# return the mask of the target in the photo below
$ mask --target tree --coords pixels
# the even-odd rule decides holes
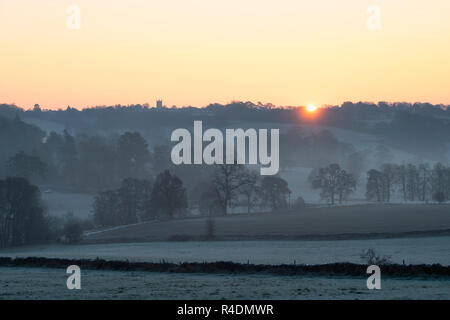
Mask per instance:
[[[77,173],[78,156],[78,152],[76,142],[73,136],[66,130],[64,130],[63,135],[63,140],[59,150],[61,165],[61,175],[67,184],[73,185],[78,183],[79,177]]]
[[[123,177],[134,177],[136,178],[146,174],[146,170],[145,166],[150,156],[147,143],[143,137],[141,136],[139,132],[126,132],[120,136],[118,143],[118,154],[119,162]]]
[[[248,178],[249,180],[245,166],[236,164],[225,164],[217,166],[213,180],[214,190],[216,194],[220,204],[222,214],[226,216],[228,209],[232,203],[236,199],[238,195],[238,191],[245,185],[249,183]]]
[[[304,197],[298,196],[293,205],[293,208],[297,210],[304,208],[306,205],[306,203],[304,199],[302,198]]]
[[[450,192],[450,179],[449,168],[447,168],[443,165],[440,163],[436,163],[438,164],[435,164],[432,170],[431,177],[431,187],[433,196],[437,194],[438,193],[443,193],[446,200],[447,198],[448,200],[447,196]]]
[[[283,209],[288,207],[288,196],[292,193],[288,187],[288,183],[283,179],[279,177],[273,176],[266,176],[262,179],[260,192],[262,203],[264,207],[268,207],[273,211],[279,209]]]
[[[344,170],[342,170],[338,164],[330,164],[329,166],[324,168],[320,168],[317,170],[313,170],[309,176],[309,180],[314,190],[315,189],[321,189],[321,198],[326,199],[333,205],[335,202],[336,194],[339,198],[340,204],[349,194],[353,192],[356,185],[356,182],[352,175]]]
[[[370,169],[367,174],[366,195],[367,200],[374,200],[378,202],[380,202],[384,201],[383,184],[383,180],[382,173],[379,171],[374,169]]]
[[[150,180],[143,180],[131,178],[123,179],[120,187],[116,190],[111,190],[100,192],[95,198],[93,206],[95,223],[100,226],[111,226],[129,224],[135,223],[152,217],[153,213],[151,205],[152,189],[152,184]]]
[[[29,244],[33,244],[47,241],[50,233],[47,220],[41,202],[39,190],[36,186],[30,184],[26,179],[17,177],[10,177],[0,181],[0,247],[16,246]]]
[[[8,175],[16,177],[21,177],[27,179],[31,179],[37,177],[44,178],[46,174],[47,170],[46,164],[41,161],[39,157],[27,155],[21,151],[8,159],[7,163]]]
[[[412,164],[408,164],[406,167],[406,176],[407,196],[410,201],[414,201],[418,198],[419,194],[419,186],[420,182],[419,173],[416,165]]]
[[[336,191],[339,198],[339,203],[342,204],[343,200],[346,200],[351,193],[354,192],[356,186],[356,182],[352,174],[348,173],[344,170],[340,170],[342,171],[339,173],[336,185]]]
[[[395,165],[388,163],[386,163],[381,166],[381,183],[383,195],[383,201],[388,202],[390,202],[391,196],[393,189],[393,187],[396,181],[396,174],[397,170]]]
[[[156,214],[162,214],[172,219],[176,213],[184,212],[187,207],[187,201],[186,190],[181,180],[177,176],[173,175],[167,170],[159,174],[156,179],[153,188],[151,199],[152,208]]]
[[[430,192],[430,185],[431,179],[430,174],[431,176],[429,164],[424,163],[426,164],[420,164],[418,168],[419,172],[420,192],[420,197],[422,201],[427,201],[428,198],[427,198]]]
[[[69,212],[66,218],[63,229],[63,233],[65,238],[65,241],[70,244],[78,243],[82,240],[83,236],[83,230],[82,221],[79,219],[73,216],[74,215],[70,212]]]
[[[119,201],[116,191],[112,190],[109,190],[98,193],[95,197],[93,205],[94,217],[94,221],[98,226],[103,227],[120,225],[121,223],[118,211]]]
[[[191,198],[198,206],[200,213],[204,216],[210,216],[208,217],[219,215],[222,211],[221,202],[215,190],[215,186],[211,183],[204,182],[199,184],[198,184],[194,190],[197,195],[198,192],[198,196],[194,196]]]
[[[171,149],[169,146],[165,145],[158,145],[153,148],[152,156],[152,160],[153,172],[162,172],[165,170],[169,170],[173,168],[174,166],[171,160]]]
[[[397,166],[396,178],[397,184],[400,184],[401,191],[403,199],[403,201],[407,201],[407,188],[406,171],[406,167],[403,163],[402,165]]]
[[[249,171],[243,174],[247,175],[243,179],[246,183],[241,186],[239,191],[245,198],[245,203],[247,207],[247,213],[250,213],[254,206],[256,206],[259,200],[260,193],[260,189],[259,185],[260,181],[260,177],[257,173],[252,171]]]
[[[134,223],[138,221],[141,221],[152,216],[151,205],[152,190],[153,186],[150,180],[143,180],[131,178],[123,179],[121,186],[117,191],[117,195],[119,199],[119,211],[121,216],[121,220],[127,223]]]

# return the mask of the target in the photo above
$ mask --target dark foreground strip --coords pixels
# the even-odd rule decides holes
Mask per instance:
[[[0,266],[7,267],[35,267],[58,268],[66,268],[70,265],[78,265],[81,269],[100,270],[129,271],[164,272],[185,273],[212,273],[245,274],[261,273],[279,275],[307,275],[330,276],[366,276],[367,265],[356,264],[352,263],[338,263],[314,265],[278,265],[246,264],[227,262],[181,263],[180,264],[163,262],[158,263],[146,262],[117,261],[98,259],[93,260],[85,259],[67,259],[34,257],[20,258],[0,257]],[[423,264],[419,265],[408,265],[390,264],[381,266],[384,275],[395,277],[450,277],[450,266],[443,266],[439,264],[427,265]]]
[[[46,318],[65,319],[69,313],[71,319],[110,319],[135,318],[135,315],[141,315],[146,319],[262,319],[292,319],[313,318],[334,319],[342,317],[344,319],[380,319],[380,315],[389,314],[393,319],[398,311],[398,320],[420,315],[429,316],[429,310],[437,314],[445,314],[449,306],[449,301],[286,301],[274,300],[270,301],[256,300],[212,301],[208,300],[164,301],[151,301],[32,301],[14,301],[0,302],[2,312],[10,311],[16,318],[23,317],[33,318],[38,314],[45,315]],[[197,312],[201,308],[209,308],[210,312],[207,317],[205,313],[190,314],[186,312],[190,308],[196,308]],[[254,310],[250,314],[249,309]]]

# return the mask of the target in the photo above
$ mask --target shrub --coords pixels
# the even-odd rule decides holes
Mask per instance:
[[[442,191],[438,191],[433,194],[433,200],[438,201],[436,202],[441,203],[445,201],[445,195]]]
[[[305,207],[305,201],[300,195],[295,201],[293,205],[293,209],[301,209]]]
[[[360,257],[369,265],[384,265],[391,264],[390,257],[388,256],[383,256],[379,255],[376,251],[370,248],[367,250],[363,251],[363,252]]]

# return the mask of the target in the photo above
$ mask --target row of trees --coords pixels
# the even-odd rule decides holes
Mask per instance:
[[[30,184],[26,179],[9,177],[4,180],[0,180],[0,247],[18,246],[46,241],[50,236],[49,220],[45,216],[44,208],[41,202],[39,190],[36,186]]]
[[[274,176],[264,176],[263,178],[257,173],[248,169],[243,165],[236,165],[224,164],[216,167],[211,181],[199,183],[195,189],[194,201],[203,215],[215,215],[219,214],[226,215],[231,207],[246,206],[248,214],[256,207],[274,210],[287,208],[289,204],[288,202],[291,192],[286,181],[280,177]]]
[[[426,202],[430,200],[441,202],[450,200],[450,167],[442,164],[438,163],[433,166],[427,163],[415,164],[410,163],[402,164],[385,163],[378,169],[372,169],[367,172],[366,193],[366,199],[370,201],[383,202],[390,202],[393,198],[405,201],[422,201]],[[347,199],[349,195],[355,191],[356,185],[356,181],[352,174],[345,171],[337,164],[330,164],[329,166],[317,169],[313,169],[308,179],[313,189],[321,189],[321,199],[326,199],[329,203],[334,204],[336,200],[340,203]]]
[[[379,202],[390,202],[393,197],[397,197],[405,201],[425,201],[434,200],[440,202],[450,200],[450,167],[438,163],[433,166],[427,163],[418,164],[418,165],[410,163],[398,165],[398,164],[387,163],[381,166],[379,170],[373,169],[367,172],[366,199]]]
[[[118,185],[123,178],[130,177],[138,177],[148,175],[151,169],[152,155],[148,148],[146,140],[137,132],[127,132],[114,139],[109,139],[98,136],[80,136],[75,138],[66,130],[61,134],[52,132],[44,138],[39,148],[34,149],[31,154],[20,151],[14,154],[6,161],[7,175],[23,177],[39,183],[44,181],[56,185],[68,186],[86,189],[100,189],[110,185]]]
[[[100,226],[109,226],[129,224],[160,217],[172,218],[176,215],[184,212],[187,207],[187,201],[186,190],[181,180],[176,176],[166,170],[159,174],[154,182],[150,180],[130,178],[123,180],[121,185],[118,189],[101,192],[96,196],[93,206],[95,223]]]
[[[94,218],[96,224],[103,227],[127,224],[153,219],[170,219],[184,214],[188,207],[188,197],[183,181],[176,175],[166,170],[157,176],[155,180],[130,178],[123,180],[121,186],[115,190],[109,190],[98,193],[93,204]],[[288,208],[288,199],[291,192],[286,181],[278,177],[269,176],[262,178],[256,173],[241,165],[217,165],[211,180],[199,183],[194,189],[191,195],[191,207],[199,209],[200,213],[206,216],[226,215],[231,207],[245,206],[248,213],[256,207],[268,208],[272,210]]]

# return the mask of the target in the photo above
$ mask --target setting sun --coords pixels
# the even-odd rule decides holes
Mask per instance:
[[[313,104],[311,104],[307,106],[306,109],[308,112],[315,112],[317,110],[317,106]]]

